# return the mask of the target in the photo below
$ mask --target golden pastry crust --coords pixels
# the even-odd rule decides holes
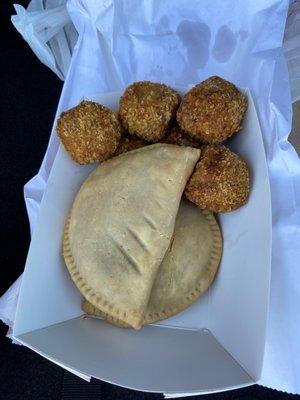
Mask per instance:
[[[104,162],[90,174],[83,184],[74,200],[65,226],[63,240],[63,253],[66,265],[74,282],[85,298],[101,311],[119,319],[138,330],[141,326],[157,270],[169,246],[181,197],[186,183],[192,172],[200,155],[200,149],[186,148],[164,144],[156,144],[132,151]]]
[[[58,120],[56,130],[64,146],[74,161],[80,164],[85,164],[99,161],[103,161],[111,157],[114,153],[119,143],[121,132],[121,126],[115,114],[107,108],[97,103],[89,101],[83,101],[80,104],[61,114]]]
[[[248,197],[250,184],[249,181],[249,171],[245,162],[237,155],[224,146],[216,145],[208,145],[202,147],[201,155],[196,167],[185,188],[185,194],[188,199],[197,205],[200,209],[207,210],[214,212],[225,212],[232,211],[242,206],[246,203]]]
[[[112,317],[108,314],[103,312],[97,308],[85,299],[83,299],[82,304],[82,309],[85,314],[104,319],[111,324],[116,326],[120,328],[130,328],[130,325],[127,324],[121,321],[120,319]]]
[[[129,135],[125,135],[121,137],[119,145],[114,155],[116,156],[127,152],[133,150],[149,145],[149,143],[144,140],[134,136]]]
[[[204,294],[212,282],[215,276],[220,262],[222,251],[222,238],[219,226],[212,213],[205,211],[201,211],[189,201],[182,199],[176,219],[175,228],[171,242],[157,273],[155,281],[153,286],[144,318],[143,325],[149,324],[166,319],[184,310]],[[130,326],[117,318],[112,317],[109,313],[104,313],[95,307],[85,299],[82,304],[82,309],[86,314],[93,315],[104,318],[110,323],[123,328]]]
[[[203,142],[210,144],[219,143],[225,140],[241,129],[243,117],[247,109],[247,99],[245,95],[239,91],[235,85],[217,76],[213,76],[192,88],[183,98],[180,106],[177,112],[177,122],[182,129]]]
[[[162,140],[162,142],[176,145],[181,146],[200,148],[201,148],[201,143],[197,140],[190,136],[186,133],[177,125],[176,125],[174,126],[173,126]]]
[[[122,124],[131,135],[135,135],[149,142],[157,142],[164,136],[171,121],[175,117],[176,111],[180,102],[180,97],[178,93],[170,87],[164,84],[145,81],[135,82],[126,89],[120,100],[120,108],[119,113]]]

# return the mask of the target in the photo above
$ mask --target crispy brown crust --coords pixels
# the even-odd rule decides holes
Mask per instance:
[[[134,136],[129,135],[125,135],[121,137],[119,145],[114,155],[116,156],[127,152],[133,150],[149,145],[149,143],[144,140]]]
[[[249,171],[245,162],[237,155],[224,146],[216,145],[207,145],[202,148],[200,159],[197,164],[195,169],[185,189],[185,194],[188,199],[197,205],[200,209],[207,210],[214,212],[225,212],[232,211],[240,207],[246,203],[248,197],[250,184],[249,181]]]
[[[170,129],[167,133],[160,141],[162,143],[172,144],[180,146],[200,148],[201,147],[201,143],[184,132],[183,132],[179,126],[175,125]],[[149,145],[149,142],[132,135],[126,133],[121,136],[120,142],[118,146],[114,155],[115,156]]]
[[[178,93],[170,87],[164,84],[143,81],[141,82],[135,82],[126,89],[120,100],[120,108],[119,113],[122,124],[131,135],[135,135],[149,142],[157,142],[164,136],[169,125],[175,114],[180,102],[180,97]]]
[[[71,156],[73,160],[80,164],[85,164],[99,161],[103,161],[111,157],[117,148],[120,139],[121,129],[120,124],[115,114],[107,108],[94,102],[88,101],[84,101],[75,107],[61,114],[58,120],[56,130],[64,146]]]
[[[180,106],[177,112],[177,122],[182,129],[203,142],[211,144],[221,142],[228,138],[241,129],[243,117],[247,109],[247,97],[237,89],[235,85],[217,76],[213,76],[192,88],[183,98]]]
[[[201,148],[201,143],[197,140],[190,136],[186,133],[177,125],[176,125],[171,128],[163,138],[161,141],[165,143],[174,144],[174,145],[191,147],[200,148]]]

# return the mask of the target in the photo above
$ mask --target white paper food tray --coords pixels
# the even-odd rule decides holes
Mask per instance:
[[[96,165],[83,166],[75,164],[61,146],[58,152],[47,185],[30,248],[23,277],[16,316],[14,335],[17,340],[58,363],[84,374],[126,387],[145,391],[171,393],[189,392],[206,393],[226,390],[254,384],[260,379],[264,350],[269,293],[271,236],[271,209],[268,175],[261,132],[254,104],[249,91],[247,91],[249,105],[242,131],[231,139],[228,145],[248,162],[251,172],[251,190],[248,204],[236,211],[219,216],[224,242],[223,256],[219,271],[213,284],[206,294],[185,311],[161,323],[145,327],[138,331],[116,328],[98,319],[84,317],[81,308],[82,297],[70,278],[62,257],[62,235],[65,219],[74,197],[82,183]],[[117,111],[120,93],[107,93],[88,97]]]

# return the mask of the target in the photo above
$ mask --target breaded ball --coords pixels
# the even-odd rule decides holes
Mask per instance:
[[[137,137],[129,135],[125,135],[121,137],[119,145],[116,150],[115,155],[116,156],[127,152],[133,150],[149,145],[149,143]]]
[[[214,212],[225,212],[232,211],[244,205],[247,200],[249,192],[249,171],[245,162],[237,155],[224,146],[218,145],[207,145],[202,148],[200,158],[189,180],[185,189],[185,194],[188,199],[197,205],[200,209],[207,210]]]
[[[179,126],[175,125],[170,129],[161,141],[165,143],[177,145],[179,146],[190,147],[200,148],[201,144],[198,140],[194,139],[183,131]]]
[[[217,76],[213,76],[192,88],[184,97],[177,112],[177,121],[180,127],[186,132],[204,143],[210,144],[219,143],[225,140],[241,129],[243,117],[247,109],[247,97],[237,89],[235,85]]]
[[[80,164],[85,164],[99,161],[103,161],[111,157],[114,153],[120,141],[121,130],[121,126],[115,114],[107,108],[94,102],[88,101],[83,101],[78,105],[61,114],[58,120],[56,130],[64,146],[69,153],[73,160]]]
[[[135,135],[149,142],[157,142],[164,136],[172,119],[174,118],[180,102],[180,96],[175,90],[164,84],[143,81],[134,83],[126,89],[120,100],[120,107],[119,114],[122,123],[130,135]]]

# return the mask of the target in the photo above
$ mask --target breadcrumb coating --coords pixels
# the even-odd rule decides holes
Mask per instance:
[[[176,125],[171,128],[163,138],[161,141],[163,142],[180,146],[191,147],[199,148],[201,147],[201,143],[197,140],[190,136],[186,133],[177,125]]]
[[[247,99],[245,95],[239,91],[235,85],[217,76],[213,76],[192,88],[183,98],[177,113],[177,122],[182,129],[191,135],[204,143],[210,144],[219,143],[225,140],[241,129],[243,117],[247,109]]]
[[[121,121],[123,125],[129,134],[137,136],[149,142],[158,142],[165,134],[170,123],[174,118],[180,102],[180,97],[178,93],[170,87],[164,84],[150,82],[148,81],[143,81],[139,82],[135,82],[126,89],[120,100],[120,108],[119,113]]]
[[[149,143],[144,140],[134,136],[128,135],[121,136],[120,142],[118,147],[114,155],[116,156],[127,152],[133,150],[149,145]]]
[[[176,125],[169,129],[167,133],[159,142],[170,144],[181,146],[200,148],[201,147],[201,143],[189,136],[184,132]],[[115,156],[119,155],[138,148],[144,147],[150,144],[150,143],[138,137],[130,135],[127,133],[121,136],[120,142],[118,147],[114,155]]]
[[[99,161],[103,161],[111,157],[114,153],[119,143],[121,132],[121,126],[116,115],[109,109],[97,103],[89,101],[83,101],[78,105],[61,114],[58,120],[56,130],[64,146],[71,156],[74,161],[80,164],[85,164]]]
[[[249,181],[249,171],[245,162],[237,155],[224,146],[218,145],[207,145],[202,147],[200,158],[191,177],[190,178],[185,189],[185,194],[188,199],[197,205],[200,209],[207,210],[214,212],[225,212],[232,211],[242,206],[246,203],[248,197],[250,184]]]

